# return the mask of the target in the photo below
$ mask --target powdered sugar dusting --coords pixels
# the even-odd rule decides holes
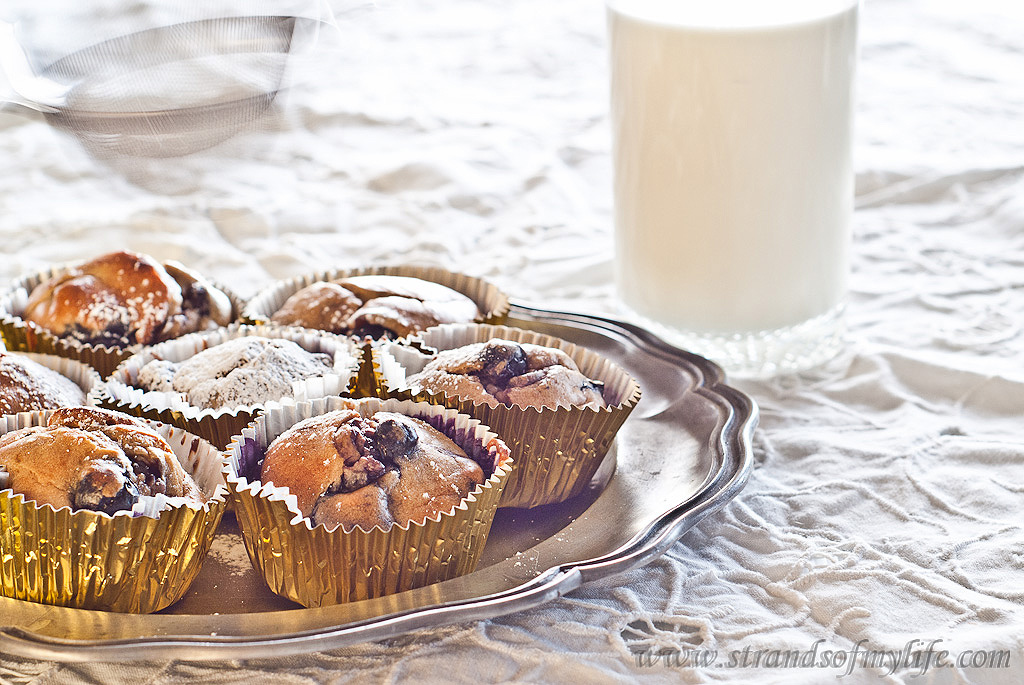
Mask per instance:
[[[192,405],[208,409],[262,403],[291,395],[293,382],[323,376],[332,372],[332,362],[329,355],[309,352],[290,340],[248,336],[230,340],[203,351],[185,361],[178,363],[156,360],[145,365],[139,372],[139,385],[151,391],[182,393]]]
[[[0,413],[5,414],[85,404],[85,394],[79,385],[55,371],[24,357],[0,352]]]

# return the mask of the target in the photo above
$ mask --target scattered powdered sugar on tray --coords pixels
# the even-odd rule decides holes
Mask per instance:
[[[222,536],[215,539],[208,553],[210,559],[219,563],[229,576],[244,576],[252,570],[252,564],[244,546],[236,536]]]

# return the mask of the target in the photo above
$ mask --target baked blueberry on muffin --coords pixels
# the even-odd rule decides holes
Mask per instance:
[[[400,338],[441,323],[471,322],[481,315],[473,299],[453,289],[433,282],[411,277],[386,275],[363,275],[328,281],[318,281],[292,294],[271,317],[272,322],[283,325],[298,326],[370,338]]]
[[[123,348],[138,344],[147,345],[197,331],[226,325],[232,320],[232,305],[227,295],[182,265],[172,262],[161,264],[151,257],[133,252],[120,251],[98,257],[38,285],[29,295],[23,318],[61,337],[73,339],[83,343]]]
[[[292,383],[329,374],[333,369],[333,358],[328,354],[310,352],[291,340],[258,336],[244,336],[227,340],[202,351],[179,363],[154,358],[139,369],[137,386],[150,391],[181,393],[192,406],[213,409],[261,403],[292,395]]]
[[[589,407],[599,410],[607,405],[602,395],[602,384],[583,375],[571,357],[561,350],[527,343],[496,339],[442,351],[420,371],[406,380],[414,388],[494,405],[499,403],[519,407]]]
[[[6,414],[81,405],[85,403],[86,394],[78,384],[58,372],[21,355],[0,352],[0,414]]]
[[[287,488],[295,496],[302,514],[330,529],[339,526],[348,531],[358,526],[367,531],[377,527],[387,530],[396,524],[419,523],[457,506],[484,478],[483,469],[449,438],[421,420],[396,413],[380,411],[363,418],[356,410],[342,409],[306,419],[294,425],[270,444],[261,467],[260,480]]]
[[[146,425],[129,416],[98,408],[72,407],[55,410],[44,426],[35,426],[9,432],[0,437],[0,471],[6,471],[6,487],[41,506],[48,504],[57,509],[64,507],[93,510],[110,514],[122,510],[130,510],[141,497],[161,494],[171,497],[182,497],[197,505],[202,505],[205,499],[198,486],[182,467],[166,440]]]

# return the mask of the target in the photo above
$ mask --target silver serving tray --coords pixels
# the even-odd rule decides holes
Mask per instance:
[[[165,659],[196,660],[261,658],[332,649],[428,627],[488,618],[530,608],[565,594],[584,583],[645,564],[668,549],[689,528],[736,496],[747,480],[752,462],[751,437],[757,421],[757,407],[750,398],[726,384],[720,368],[706,359],[671,346],[637,326],[597,316],[547,310],[514,303],[509,323],[579,343],[614,360],[638,378],[644,393],[587,492],[567,502],[529,510],[499,510],[478,571],[456,579],[387,597],[316,609],[303,608],[271,593],[250,566],[232,516],[226,516],[206,563],[186,597],[160,614],[138,615],[81,610],[0,598],[0,652],[29,658],[62,661]]]

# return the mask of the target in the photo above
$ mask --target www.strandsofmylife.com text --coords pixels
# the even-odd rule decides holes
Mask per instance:
[[[936,668],[1010,668],[1011,654],[1009,650],[973,650],[955,651],[944,648],[942,639],[911,639],[900,649],[877,649],[869,647],[866,640],[860,640],[851,649],[832,649],[825,647],[825,639],[819,639],[809,649],[753,649],[749,647],[722,652],[704,649],[682,650],[651,649],[635,652],[637,667],[709,668],[826,669],[840,671],[839,677],[849,675],[857,668],[882,670],[887,676],[902,670],[911,670],[918,676]]]

